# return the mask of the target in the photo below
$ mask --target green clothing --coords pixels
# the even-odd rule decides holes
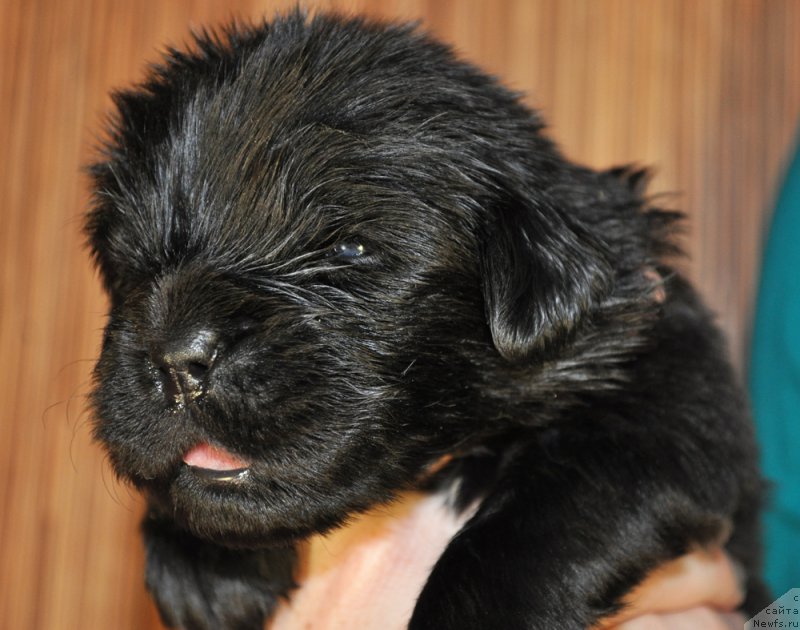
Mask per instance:
[[[750,373],[750,384],[753,407],[762,454],[762,470],[772,486],[769,507],[764,520],[766,577],[776,597],[800,585],[800,150],[791,165],[774,214],[771,231],[765,254],[754,331]]]

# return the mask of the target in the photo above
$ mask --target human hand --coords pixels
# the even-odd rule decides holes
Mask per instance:
[[[746,620],[739,614],[732,612],[742,603],[743,593],[735,565],[719,547],[709,550],[697,550],[659,568],[650,575],[625,598],[626,606],[617,614],[601,622],[592,630],[718,630],[741,629]]]

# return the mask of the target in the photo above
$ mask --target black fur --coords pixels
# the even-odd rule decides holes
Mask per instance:
[[[729,550],[748,572],[751,611],[765,596],[758,578],[757,523],[760,489],[751,426],[719,334],[689,286],[667,266],[675,214],[646,207],[642,173],[628,168],[597,173],[567,162],[541,132],[543,123],[510,92],[415,29],[333,17],[294,14],[260,26],[231,29],[224,38],[202,34],[191,52],[170,51],[145,85],[115,95],[118,112],[103,159],[92,170],[97,192],[86,230],[112,304],[95,379],[96,438],[106,446],[116,471],[147,494],[151,510],[144,527],[148,556],[147,582],[166,623],[192,629],[260,628],[278,598],[291,592],[292,542],[326,530],[418,483],[423,470],[446,453],[455,458],[427,487],[457,493],[456,509],[481,498],[480,508],[436,564],[411,619],[411,629],[583,628],[619,607],[620,598],[653,568],[699,545],[712,544],[733,526]],[[187,450],[207,441],[250,461],[249,473],[235,483],[209,480],[182,462]]]

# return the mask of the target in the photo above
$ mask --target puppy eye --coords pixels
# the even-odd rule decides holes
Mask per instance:
[[[339,243],[333,246],[330,252],[329,256],[344,259],[356,259],[364,256],[366,251],[364,245],[357,243],[351,243],[345,242],[343,243]]]

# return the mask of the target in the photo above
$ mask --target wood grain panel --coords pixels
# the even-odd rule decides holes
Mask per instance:
[[[61,630],[158,628],[157,617],[142,588],[142,554],[136,532],[142,502],[127,488],[117,483],[91,439],[85,403],[106,306],[82,245],[81,216],[87,201],[86,182],[79,169],[89,161],[111,88],[142,79],[144,62],[154,60],[163,43],[182,44],[192,27],[268,15],[295,2],[190,0],[152,1],[84,0],[5,0],[0,5],[0,147],[4,157],[0,177],[0,505],[0,627]],[[794,0],[354,0],[303,4],[422,21],[428,28],[526,94],[529,102],[543,109],[555,136],[569,156],[598,167],[632,161],[656,167],[652,190],[672,193],[662,201],[691,215],[688,270],[702,288],[729,333],[736,362],[742,365],[765,222],[800,113],[800,4]]]

